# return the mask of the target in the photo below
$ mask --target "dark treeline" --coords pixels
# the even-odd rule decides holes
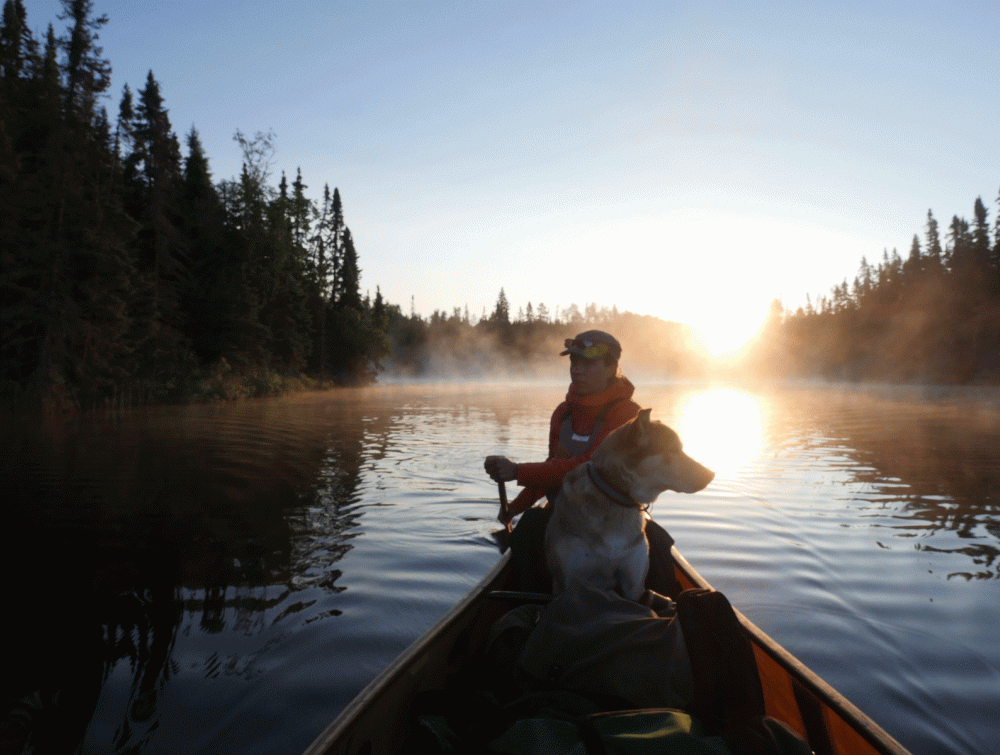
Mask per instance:
[[[372,381],[378,360],[388,353],[387,326],[397,309],[360,294],[358,257],[338,191],[325,186],[320,202],[308,198],[301,169],[290,184],[284,173],[277,188],[269,184],[274,134],[234,135],[244,155],[241,176],[215,183],[195,127],[188,132],[183,153],[152,70],[137,93],[125,86],[114,119],[104,106],[112,68],[96,41],[108,18],[93,16],[91,0],[63,0],[61,36],[49,25],[43,41],[30,30],[23,0],[5,0],[0,37],[0,393],[19,402],[63,406],[95,406],[275,393],[300,375],[354,384]]]
[[[409,377],[492,377],[523,378],[565,376],[566,364],[556,356],[564,347],[564,340],[588,329],[601,329],[615,334],[623,345],[623,368],[627,374],[641,373],[664,378],[698,378],[708,375],[708,358],[687,325],[588,303],[583,309],[574,304],[551,310],[543,303],[529,303],[513,316],[505,292],[501,287],[493,312],[472,320],[467,309],[456,308],[450,313],[436,311],[427,319],[414,315],[404,318],[395,310],[390,332],[392,354],[385,364],[391,374]]]
[[[898,382],[959,383],[1000,383],[1000,217],[991,229],[985,204],[977,197],[973,209],[973,222],[954,215],[943,244],[937,221],[929,209],[922,237],[915,235],[905,260],[896,250],[884,252],[877,266],[863,258],[853,282],[845,280],[826,294],[790,312],[777,303],[751,354],[759,371],[770,375]]]

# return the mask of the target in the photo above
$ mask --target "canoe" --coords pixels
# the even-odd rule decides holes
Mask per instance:
[[[423,690],[444,689],[460,674],[463,664],[483,646],[491,624],[516,604],[514,596],[497,598],[514,589],[515,573],[509,551],[470,593],[378,676],[325,728],[307,749],[304,755],[394,755],[401,752],[409,724],[409,710],[415,695]],[[784,722],[803,736],[817,755],[911,755],[907,750],[860,710],[736,610],[737,617],[751,641],[765,696],[766,714]],[[708,582],[673,548],[676,576],[683,588],[711,588]]]

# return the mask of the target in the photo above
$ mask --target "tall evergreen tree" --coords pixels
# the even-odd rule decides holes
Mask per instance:
[[[135,114],[131,89],[125,83],[121,96],[113,143],[113,162],[116,178],[118,178],[121,168],[121,164],[124,155],[132,154],[134,147],[133,141],[134,135],[134,124]]]
[[[301,168],[298,168],[296,178],[292,185],[292,194],[288,209],[293,243],[301,250],[305,250],[308,243],[313,206],[311,201],[305,195],[305,189],[309,187],[303,181]]]
[[[950,224],[946,252],[946,257],[952,272],[964,275],[969,273],[973,266],[972,238],[968,221],[955,215]]]
[[[943,251],[941,246],[937,221],[933,216],[932,212],[929,208],[927,215],[925,252],[928,268],[933,273],[937,273],[943,268]]]
[[[924,267],[918,235],[914,234],[909,255],[903,267],[904,274],[911,278],[922,273]],[[862,263],[867,264],[864,259]]]
[[[329,188],[329,184],[325,184],[321,203],[314,211],[316,223],[315,232],[310,240],[311,258],[309,295],[311,299],[311,309],[314,314],[314,340],[312,368],[318,373],[321,384],[325,381],[328,365],[326,342],[327,308],[329,297],[329,256],[334,250],[335,241],[332,237],[331,229],[334,217],[333,200]]]
[[[380,287],[376,285],[376,295],[372,307],[371,317],[373,326],[384,333],[388,328],[388,309],[380,291]]]
[[[0,31],[0,79],[10,81],[19,79],[25,74],[30,77],[31,72],[29,68],[33,57],[37,57],[37,45],[27,24],[27,13],[22,0],[6,0],[3,9]]]
[[[989,268],[991,247],[990,240],[990,230],[988,220],[988,212],[981,198],[977,197],[974,204],[974,224],[972,230],[971,248],[974,266],[981,272]]]
[[[1000,301],[1000,194],[997,199],[998,209],[994,222],[994,232],[989,265],[990,271],[988,283],[991,299],[995,302]]]
[[[503,288],[501,288],[493,312],[490,317],[490,322],[500,326],[510,326],[509,309],[509,305],[507,297]]]
[[[344,229],[344,213],[339,189],[335,186],[333,198],[329,231],[330,247],[330,272],[331,298],[335,302],[340,280],[343,253],[342,240]]]
[[[89,0],[62,0],[64,10],[59,19],[72,21],[68,37],[64,42],[66,57],[66,109],[68,114],[77,116],[83,121],[89,121],[95,115],[98,98],[110,85],[111,67],[110,62],[102,57],[102,48],[96,46],[100,30],[108,21],[108,16],[92,17],[93,3]]]
[[[240,290],[237,284],[241,277],[242,256],[237,251],[238,244],[226,228],[224,206],[212,181],[209,163],[196,129],[193,125],[186,139],[188,151],[183,170],[180,205],[190,264],[190,274],[183,289],[186,334],[202,363],[214,363],[221,357],[233,360],[238,346],[237,332],[247,326],[239,326],[249,315],[240,299]]]
[[[191,365],[191,355],[183,332],[185,325],[181,301],[183,289],[188,285],[189,264],[180,208],[180,195],[182,183],[180,147],[170,123],[158,82],[149,70],[145,86],[139,91],[135,111],[132,152],[125,160],[124,178],[128,185],[128,209],[140,226],[137,242],[137,263],[143,278],[143,288],[136,300],[135,319],[135,337],[140,346],[138,353],[144,378],[160,380],[177,371],[178,365]]]
[[[350,308],[356,311],[362,311],[362,302],[360,294],[360,269],[358,265],[358,259],[350,229],[345,226],[343,231],[341,272],[338,284],[338,293],[336,305],[341,308]]]

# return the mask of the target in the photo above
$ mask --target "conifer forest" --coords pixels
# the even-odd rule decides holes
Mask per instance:
[[[244,155],[241,175],[214,183],[196,128],[188,131],[181,149],[153,71],[135,92],[125,85],[115,116],[104,106],[112,68],[96,41],[107,17],[94,17],[90,0],[65,0],[61,36],[50,25],[44,40],[36,39],[28,24],[23,0],[6,0],[0,33],[0,244],[0,329],[0,382],[4,395],[77,406],[128,405],[218,395],[223,398],[281,392],[286,381],[308,374],[340,385],[371,382],[377,361],[388,353],[386,306],[377,292],[374,301],[360,295],[358,258],[338,189],[324,186],[321,200],[308,199],[302,173],[270,185],[274,134],[234,135]]]
[[[627,351],[666,376],[696,377],[714,370],[685,325],[592,305],[549,309],[540,302],[512,315],[502,288],[494,312],[471,318],[467,308],[422,318],[361,289],[361,265],[339,189],[325,184],[318,200],[307,195],[306,173],[273,175],[274,133],[234,133],[243,161],[241,175],[216,181],[195,126],[181,140],[173,130],[160,84],[152,71],[134,90],[126,84],[112,105],[111,66],[97,42],[108,17],[95,15],[92,0],[63,0],[62,31],[50,24],[43,39],[33,33],[23,0],[5,0],[0,31],[0,399],[22,405],[92,408],[272,395],[297,387],[370,384],[381,369],[417,376],[454,368],[460,374],[489,369],[489,357],[505,364],[551,355],[565,337],[592,326],[617,331]],[[905,258],[887,250],[875,265],[863,258],[856,277],[792,310],[775,301],[765,324],[732,373],[757,377],[996,384],[1000,378],[1000,225],[977,197],[972,222],[953,216],[944,240],[931,210]]]

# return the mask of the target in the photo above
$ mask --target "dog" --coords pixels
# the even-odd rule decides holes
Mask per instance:
[[[684,453],[678,434],[662,423],[650,420],[651,409],[644,409],[632,420],[609,434],[593,453],[589,463],[577,466],[566,474],[545,533],[544,545],[546,560],[553,579],[553,594],[559,595],[576,580],[584,581],[588,586],[616,591],[629,600],[638,600],[644,592],[649,563],[649,547],[645,536],[646,508],[665,490],[692,494],[705,488],[715,478],[713,472]]]

